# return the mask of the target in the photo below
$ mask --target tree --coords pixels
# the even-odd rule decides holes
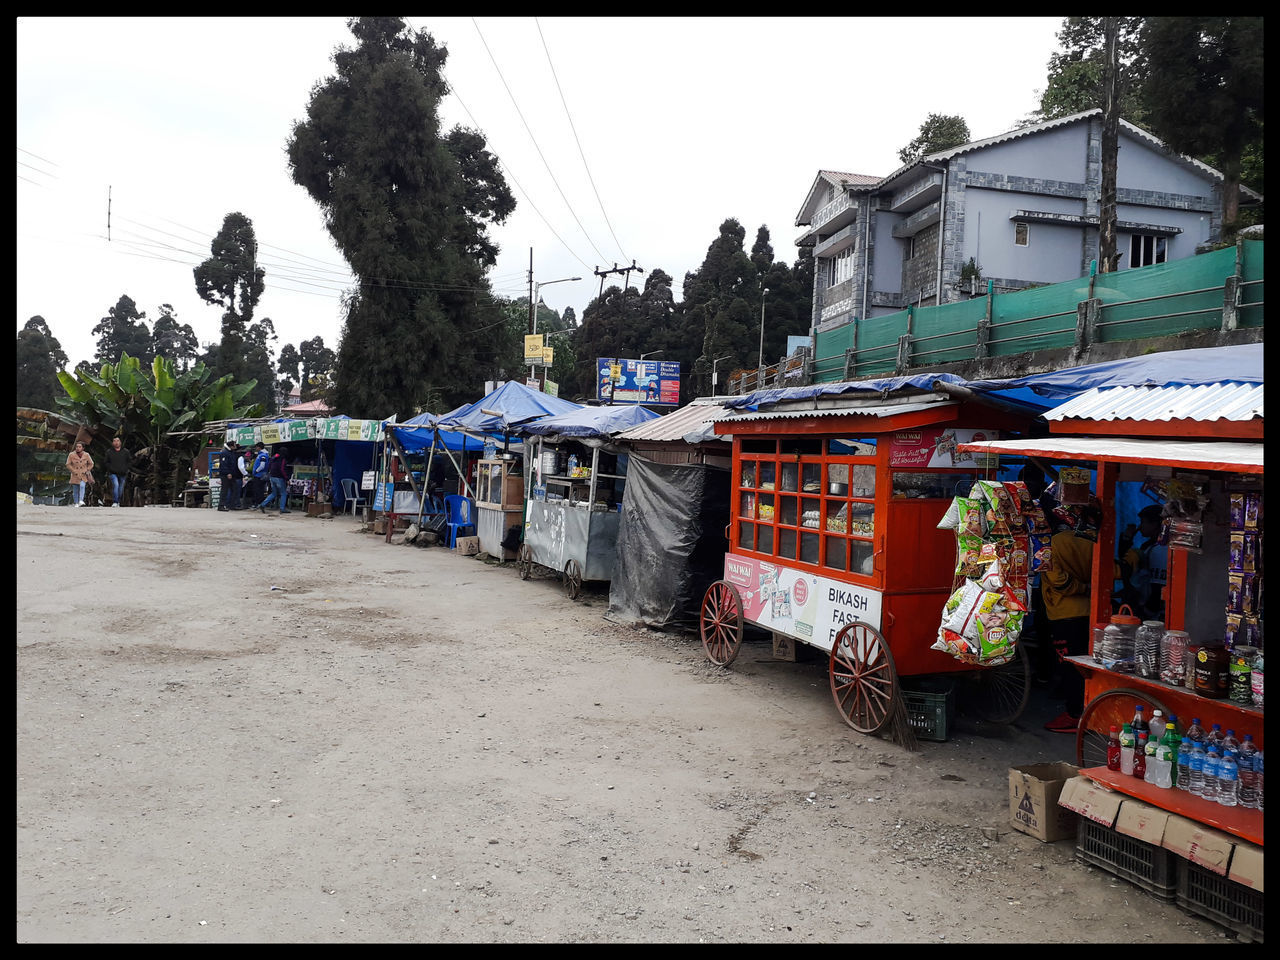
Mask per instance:
[[[301,369],[300,386],[300,396],[304,402],[314,398],[317,392],[323,393],[325,387],[328,382],[328,376],[337,357],[332,350],[326,347],[321,337],[317,336],[300,344],[298,352]]]
[[[970,141],[970,131],[963,117],[930,113],[925,122],[921,125],[919,135],[899,151],[898,155],[903,164],[910,164],[929,154],[966,143]]]
[[[211,242],[211,256],[193,270],[197,293],[205,302],[223,307],[220,348],[218,352],[219,372],[244,379],[245,358],[244,349],[245,340],[255,309],[264,289],[265,269],[256,265],[256,240],[251,220],[240,212],[233,212],[226,215],[221,229]]]
[[[400,17],[367,17],[348,20],[357,46],[338,48],[333,57],[336,73],[313,87],[305,119],[295,124],[286,146],[291,174],[323,210],[328,230],[352,269],[357,283],[344,299],[345,318],[334,370],[333,403],[352,416],[384,416],[394,411],[473,397],[480,377],[492,371],[508,349],[491,338],[508,336],[500,304],[492,298],[485,271],[496,262],[497,247],[486,235],[485,224],[503,222],[516,204],[481,133],[459,127],[442,137],[437,109],[448,88],[441,72],[448,54],[425,30],[409,31]]]
[[[125,353],[148,362],[153,355],[152,334],[145,322],[146,313],[138,311],[135,301],[123,293],[114,307],[109,309],[106,316],[102,317],[91,333],[99,337],[95,358],[96,363],[115,363]]]
[[[255,385],[245,398],[245,402],[253,404],[273,413],[278,412],[279,404],[275,389],[273,350],[271,346],[278,338],[270,318],[265,317],[249,326],[243,343],[239,382],[252,381]]]
[[[152,355],[168,357],[183,371],[188,370],[198,357],[199,342],[190,324],[179,324],[172,306],[166,303],[159,306],[159,316],[156,320],[152,330]]]
[[[1253,144],[1261,142],[1263,123],[1263,24],[1262,17],[1148,17],[1141,36],[1147,63],[1144,94],[1153,130],[1174,150],[1197,157],[1213,156],[1224,176],[1221,213],[1223,238],[1228,239],[1239,227],[1239,191],[1245,158]]]
[[[1146,114],[1141,87],[1145,69],[1145,61],[1140,40],[1143,17],[1067,17],[1056,35],[1061,49],[1050,56],[1047,83],[1040,97],[1040,107],[1025,122],[1032,123],[1059,118],[1103,106],[1104,80],[1107,58],[1105,20],[1114,20],[1116,77],[1115,95],[1120,115],[1131,122],[1144,127]]]
[[[68,358],[42,316],[37,315],[30,318],[17,335],[16,350],[16,388],[17,406],[47,410],[52,410],[56,398],[62,393],[56,373],[67,365]]]

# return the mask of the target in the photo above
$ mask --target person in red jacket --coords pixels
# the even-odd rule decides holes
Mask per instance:
[[[278,501],[279,511],[281,515],[291,512],[287,508],[287,467],[283,451],[276,447],[273,451],[268,464],[268,478],[270,485],[270,494],[258,505],[258,509],[264,514],[268,505]]]

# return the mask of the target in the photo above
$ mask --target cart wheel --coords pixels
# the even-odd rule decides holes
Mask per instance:
[[[1116,688],[1102,692],[1086,705],[1080,719],[1077,734],[1077,764],[1081,767],[1092,767],[1105,766],[1107,761],[1107,747],[1110,727],[1114,725],[1119,729],[1133,718],[1136,704],[1143,704],[1145,716],[1151,717],[1151,710],[1159,709],[1168,717],[1168,708],[1158,699],[1145,692],[1128,688]]]
[[[576,560],[570,559],[566,564],[564,569],[563,582],[566,594],[570,600],[576,600],[581,592],[582,579],[581,568]]]
[[[723,580],[719,580],[712,583],[706,592],[701,605],[700,620],[700,633],[707,659],[718,666],[727,667],[738,656],[743,636],[743,605],[740,594],[735,586]]]
[[[1029,701],[1031,685],[1031,676],[1028,656],[1022,644],[1017,644],[1014,659],[1000,665],[982,668],[978,674],[973,696],[972,705],[976,713],[981,719],[994,724],[1011,724],[1021,716]]]
[[[529,544],[522,544],[517,555],[517,572],[522,580],[527,580],[531,577],[533,565],[532,554],[531,548]]]
[[[894,664],[887,641],[876,629],[862,622],[854,622],[844,626],[837,634],[831,650],[829,664],[830,687],[837,709],[846,723],[860,733],[875,734],[886,728],[892,717],[895,697],[901,696]]]

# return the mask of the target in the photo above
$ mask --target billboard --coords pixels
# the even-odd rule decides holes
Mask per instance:
[[[597,398],[604,402],[653,404],[675,406],[679,404],[680,378],[680,362],[645,361],[616,358],[597,358]]]

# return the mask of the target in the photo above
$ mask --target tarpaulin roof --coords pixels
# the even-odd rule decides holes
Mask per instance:
[[[580,405],[535,390],[518,381],[506,382],[483,398],[440,419],[440,427],[463,429],[475,432],[496,432],[509,431],[524,423],[548,416],[554,416],[581,409]]]
[[[567,437],[589,437],[610,436],[659,417],[657,413],[637,404],[630,405],[584,406],[566,413],[537,420],[520,428],[521,432],[532,435],[544,435],[557,434]]]
[[[940,381],[961,386],[968,386],[969,382],[953,374],[933,372],[904,376],[760,390],[738,397],[724,399],[725,407],[755,409],[761,406],[784,402],[863,393],[867,394],[892,393],[910,389],[932,391],[934,382]]]
[[[424,413],[408,419],[402,424],[387,424],[392,428],[406,453],[416,454],[432,446],[435,430],[426,428],[437,426],[439,421],[466,408],[460,407],[441,415]],[[481,452],[483,448],[483,441],[459,432],[454,432],[441,428],[439,434],[441,444],[450,451]]]

